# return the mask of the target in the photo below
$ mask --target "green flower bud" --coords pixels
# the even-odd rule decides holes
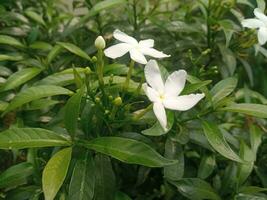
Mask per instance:
[[[95,41],[95,47],[100,50],[104,49],[106,45],[104,38],[102,36],[98,36]]]
[[[122,104],[122,100],[121,97],[118,97],[114,99],[113,104],[117,106],[120,106]]]
[[[88,66],[87,68],[86,66],[85,71],[84,73],[88,75],[91,74],[92,71],[91,70]]]
[[[114,75],[112,73],[109,78],[109,84],[112,84],[113,83],[113,79]]]
[[[92,62],[96,63],[97,61],[97,57],[95,56],[92,57]]]
[[[113,96],[111,95],[109,95],[108,98],[109,100],[113,100]]]
[[[95,100],[96,103],[100,103],[100,98],[98,97],[96,97]]]

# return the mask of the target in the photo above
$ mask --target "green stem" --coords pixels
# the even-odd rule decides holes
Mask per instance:
[[[139,120],[141,118],[148,112],[151,110],[152,110],[153,106],[153,104],[150,104],[150,105],[139,113],[133,116],[132,120],[135,121]]]
[[[129,86],[130,80],[134,66],[134,62],[135,63],[132,59],[129,66],[129,69],[127,75],[126,80],[123,87],[124,92],[126,92]]]

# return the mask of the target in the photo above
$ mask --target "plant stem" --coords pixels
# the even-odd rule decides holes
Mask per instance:
[[[127,75],[126,80],[123,87],[124,92],[126,92],[129,86],[129,84],[132,73],[134,67],[134,63],[135,63],[132,59],[129,66],[129,69]]]

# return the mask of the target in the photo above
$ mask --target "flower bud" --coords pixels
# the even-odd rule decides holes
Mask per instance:
[[[113,100],[113,96],[111,95],[109,95],[108,98],[110,101]]]
[[[95,47],[100,50],[104,49],[106,45],[104,38],[102,36],[98,36],[95,41]]]
[[[95,56],[92,57],[92,62],[96,63],[97,61],[97,57]]]
[[[96,97],[95,100],[96,103],[100,103],[100,98],[98,97]]]
[[[122,104],[122,100],[121,97],[118,97],[114,99],[113,104],[117,106],[120,106]]]
[[[89,75],[89,73],[90,75],[92,71],[91,70],[89,67],[86,67],[85,70],[85,74]]]

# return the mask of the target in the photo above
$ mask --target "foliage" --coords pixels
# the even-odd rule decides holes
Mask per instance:
[[[242,28],[241,21],[245,18],[252,18],[254,8],[265,10],[265,0],[141,0],[87,0],[81,1],[45,0],[41,1],[23,0],[12,1],[2,0],[0,7],[0,178],[0,199],[16,200],[37,199],[121,200],[136,199],[144,200],[161,199],[171,200],[180,199],[235,199],[239,200],[252,199],[267,199],[266,148],[267,89],[266,66],[267,50],[258,44],[256,30]],[[119,29],[139,40],[151,38],[155,40],[155,48],[172,56],[157,60],[164,80],[174,71],[182,69],[187,71],[187,82],[181,94],[204,93],[205,97],[193,108],[185,112],[166,110],[168,124],[166,131],[157,120],[152,110],[152,105],[142,88],[144,81],[144,65],[132,62],[128,55],[113,60],[105,56],[102,47],[117,44],[112,36],[114,29]],[[101,35],[105,40],[100,38],[95,47],[95,39]]]

